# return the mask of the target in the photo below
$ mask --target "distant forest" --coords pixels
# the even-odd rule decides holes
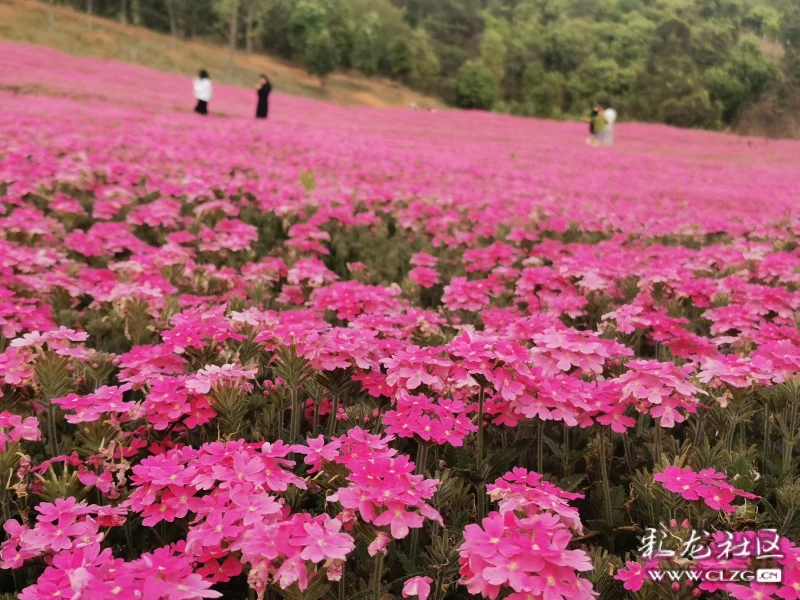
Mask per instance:
[[[322,79],[335,69],[354,69],[368,76],[386,76],[460,107],[486,109],[527,116],[570,118],[585,113],[593,101],[610,100],[623,118],[711,129],[754,123],[766,133],[781,134],[782,121],[800,108],[800,3],[795,0],[66,0],[63,4],[185,38],[197,38],[229,44],[231,48],[272,54],[297,63]]]

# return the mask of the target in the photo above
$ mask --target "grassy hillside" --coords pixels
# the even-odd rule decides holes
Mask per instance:
[[[76,56],[92,56],[142,65],[163,71],[191,75],[202,67],[209,71],[214,81],[250,87],[255,84],[259,73],[268,73],[277,89],[285,93],[323,99],[342,104],[355,104],[375,107],[404,106],[413,101],[437,105],[436,100],[426,99],[419,94],[388,80],[372,79],[349,73],[333,74],[323,89],[317,79],[309,76],[301,68],[261,55],[238,52],[231,65],[228,49],[204,43],[181,41],[149,30],[95,17],[91,18],[91,29],[86,15],[69,8],[57,7],[53,9],[54,23],[51,29],[48,4],[34,0],[0,0],[0,39],[31,43],[50,47]]]

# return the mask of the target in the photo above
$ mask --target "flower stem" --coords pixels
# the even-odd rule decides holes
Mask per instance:
[[[610,528],[612,527],[613,515],[611,500],[610,484],[606,459],[607,447],[606,433],[605,430],[601,430],[598,435],[600,462],[602,491],[604,496],[604,508],[606,525]],[[609,533],[609,538],[612,554],[614,551],[613,533]]]
[[[771,444],[770,440],[771,436],[771,426],[769,408],[768,403],[764,408],[764,422],[763,443],[762,468],[764,472],[766,472],[768,464],[771,458]]]
[[[51,457],[59,456],[58,447],[56,421],[56,406],[52,402],[48,402],[47,413],[48,435],[48,444]]]
[[[424,474],[426,466],[427,460],[428,450],[428,446],[424,442],[420,441],[418,443],[418,448],[416,460],[415,471],[416,474]]]
[[[297,390],[297,386],[293,384],[291,387],[291,393],[292,407],[289,443],[296,443],[299,437],[301,420],[301,412],[302,412],[299,399],[300,395]]]
[[[543,421],[539,420],[537,428],[537,472],[542,475],[543,472]]]
[[[700,417],[698,417],[698,421],[693,442],[693,444],[695,447],[699,446],[701,435],[702,437],[704,427],[703,424],[703,419]]]
[[[339,393],[334,394],[328,426],[328,437],[331,438],[335,435],[336,429],[336,421],[339,405]]]
[[[792,436],[784,436],[782,446],[783,453],[782,454],[782,475],[786,476],[790,475],[794,468],[792,461],[793,452],[795,441],[795,436],[799,426],[798,419],[798,402],[794,402],[791,411],[791,416],[790,420],[791,426],[790,431]]]
[[[657,421],[654,426],[654,463],[658,463],[660,460],[663,452],[662,429],[659,423]]]
[[[341,576],[338,582],[338,589],[337,600],[345,600],[346,586],[345,588],[346,567],[346,563],[342,565],[342,571]]]
[[[630,476],[633,476],[634,471],[633,464],[630,447],[630,440],[627,433],[622,434],[623,440],[623,445],[627,467]]]
[[[383,561],[384,557],[382,552],[377,552],[375,559],[375,563],[373,575],[373,600],[381,600],[381,582],[383,570]]]
[[[484,463],[483,465],[484,453],[484,412],[485,390],[482,385],[479,390],[478,403],[478,414],[476,448],[476,471],[479,481],[477,488],[477,517],[479,521],[483,519],[486,513],[485,498],[485,483],[483,479]]]
[[[482,471],[484,446],[484,410],[485,390],[481,385],[478,398],[478,411],[476,449],[476,462],[479,473]]]
[[[427,461],[428,447],[423,441],[418,441],[418,449],[415,468],[415,474],[420,475],[424,474]],[[419,544],[420,528],[415,528],[411,530],[410,539],[410,545],[409,558],[415,562]]]

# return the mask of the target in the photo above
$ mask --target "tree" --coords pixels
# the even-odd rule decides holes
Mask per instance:
[[[722,114],[721,104],[712,100],[707,89],[703,87],[697,63],[692,58],[692,32],[688,24],[680,19],[670,18],[660,24],[656,29],[647,60],[633,87],[635,94],[629,105],[634,117],[646,120],[658,121],[677,126],[719,128]]]
[[[324,5],[325,25],[329,32],[336,50],[337,64],[341,63],[345,67],[351,66],[349,63],[352,52],[352,48],[355,26],[353,21],[351,4],[353,0],[316,0]]]
[[[506,46],[501,33],[494,28],[485,30],[481,39],[480,50],[480,56],[482,64],[489,72],[498,86],[501,83],[505,74],[505,63],[507,52]]]
[[[663,122],[670,125],[691,128],[705,128],[714,129],[720,127],[721,107],[712,102],[707,91],[702,89],[678,98],[670,98],[663,102],[660,108]]]
[[[374,12],[370,12],[361,19],[356,31],[351,58],[351,65],[362,73],[369,76],[375,75],[378,71],[378,66],[380,58],[380,46],[381,24],[378,15]]]
[[[455,103],[459,108],[491,110],[496,99],[496,86],[494,78],[487,68],[482,63],[475,61],[470,61],[461,68],[457,75],[455,85]]]
[[[307,43],[305,55],[306,67],[309,74],[319,77],[321,82],[324,86],[327,76],[335,69],[337,63],[336,48],[330,33],[326,28],[314,34],[313,34]]]
[[[273,4],[272,0],[244,0],[245,24],[245,46],[248,53],[253,52],[253,41],[259,34],[263,24],[264,17]]]
[[[301,0],[296,6],[291,16],[289,24],[289,40],[295,57],[302,57],[306,54],[308,45],[311,40],[319,38],[325,28],[326,20],[325,12],[316,2],[309,0]],[[330,38],[330,32],[327,37]]]
[[[532,63],[526,71],[524,77],[524,101],[528,108],[525,112],[531,116],[550,118],[557,116],[563,108],[564,102],[564,94],[567,83],[566,78],[563,74],[555,72],[545,72],[543,66],[539,63]]]
[[[142,15],[141,0],[131,0],[131,18],[133,25],[140,26],[142,23]]]
[[[733,23],[713,21],[701,24],[693,29],[691,37],[691,52],[695,65],[701,69],[705,69],[723,64],[737,41],[738,33]]]
[[[229,27],[229,46],[231,58],[232,59],[236,49],[237,43],[238,27],[240,0],[229,0],[230,7],[229,8],[230,12]]]
[[[239,14],[241,6],[241,0],[214,0],[213,8],[218,17],[219,21],[227,26],[228,34],[229,59],[232,63],[237,46],[239,27]]]
[[[648,54],[650,44],[656,24],[646,18],[639,13],[633,13],[624,20],[615,30],[613,39],[609,41],[609,51],[611,56],[622,68],[643,61]]]
[[[588,57],[594,53],[595,47],[591,22],[580,19],[560,20],[551,27],[547,36],[543,53],[544,62],[548,70],[557,71],[567,74],[573,71]]]
[[[591,56],[569,77],[568,91],[572,99],[572,104],[583,107],[596,102],[604,98],[619,97],[625,93],[625,84],[620,68],[612,58],[600,59]]]
[[[177,13],[176,0],[165,0],[168,14],[169,27],[170,35],[174,38],[178,36]]]
[[[800,86],[800,9],[796,7],[793,11],[789,12],[784,16],[781,29],[781,39],[784,49],[784,56],[783,60],[784,70],[789,78],[795,85]]]
[[[435,52],[426,31],[422,28],[418,28],[413,31],[410,44],[413,57],[414,71],[412,80],[415,85],[425,91],[430,91],[433,87],[434,81],[440,72],[440,65],[438,57]]]
[[[724,67],[707,71],[705,75],[706,84],[713,102],[719,102],[722,107],[722,117],[724,122],[729,123],[733,122],[745,106],[754,103],[778,81],[779,71],[777,65],[765,58],[757,41],[746,38],[731,55]]]
[[[388,57],[391,74],[399,79],[406,80],[414,73],[415,68],[414,55],[410,43],[404,39],[397,39],[390,48]]]
[[[770,38],[775,39],[780,35],[781,21],[780,12],[773,7],[764,5],[759,5],[751,8],[742,21],[743,25],[751,30],[757,35]]]
[[[546,73],[544,66],[541,62],[535,61],[528,64],[523,75],[523,93],[524,97],[529,98],[533,92],[535,90],[542,86]]]

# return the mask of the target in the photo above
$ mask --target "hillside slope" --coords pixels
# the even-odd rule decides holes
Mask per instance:
[[[86,15],[65,7],[54,7],[54,25],[51,30],[48,5],[35,0],[0,0],[0,39],[43,45],[77,56],[90,56],[141,65],[167,72],[192,75],[200,68],[206,68],[216,82],[250,87],[257,82],[258,74],[264,72],[269,74],[276,89],[288,94],[318,98],[341,104],[379,107],[404,106],[424,99],[420,94],[388,80],[372,79],[348,73],[333,74],[323,89],[317,79],[309,76],[301,69],[263,55],[238,52],[232,66],[227,49],[208,44],[178,40],[143,28],[123,25],[114,21],[92,17],[90,30]],[[438,105],[437,101],[425,98],[427,104]]]

